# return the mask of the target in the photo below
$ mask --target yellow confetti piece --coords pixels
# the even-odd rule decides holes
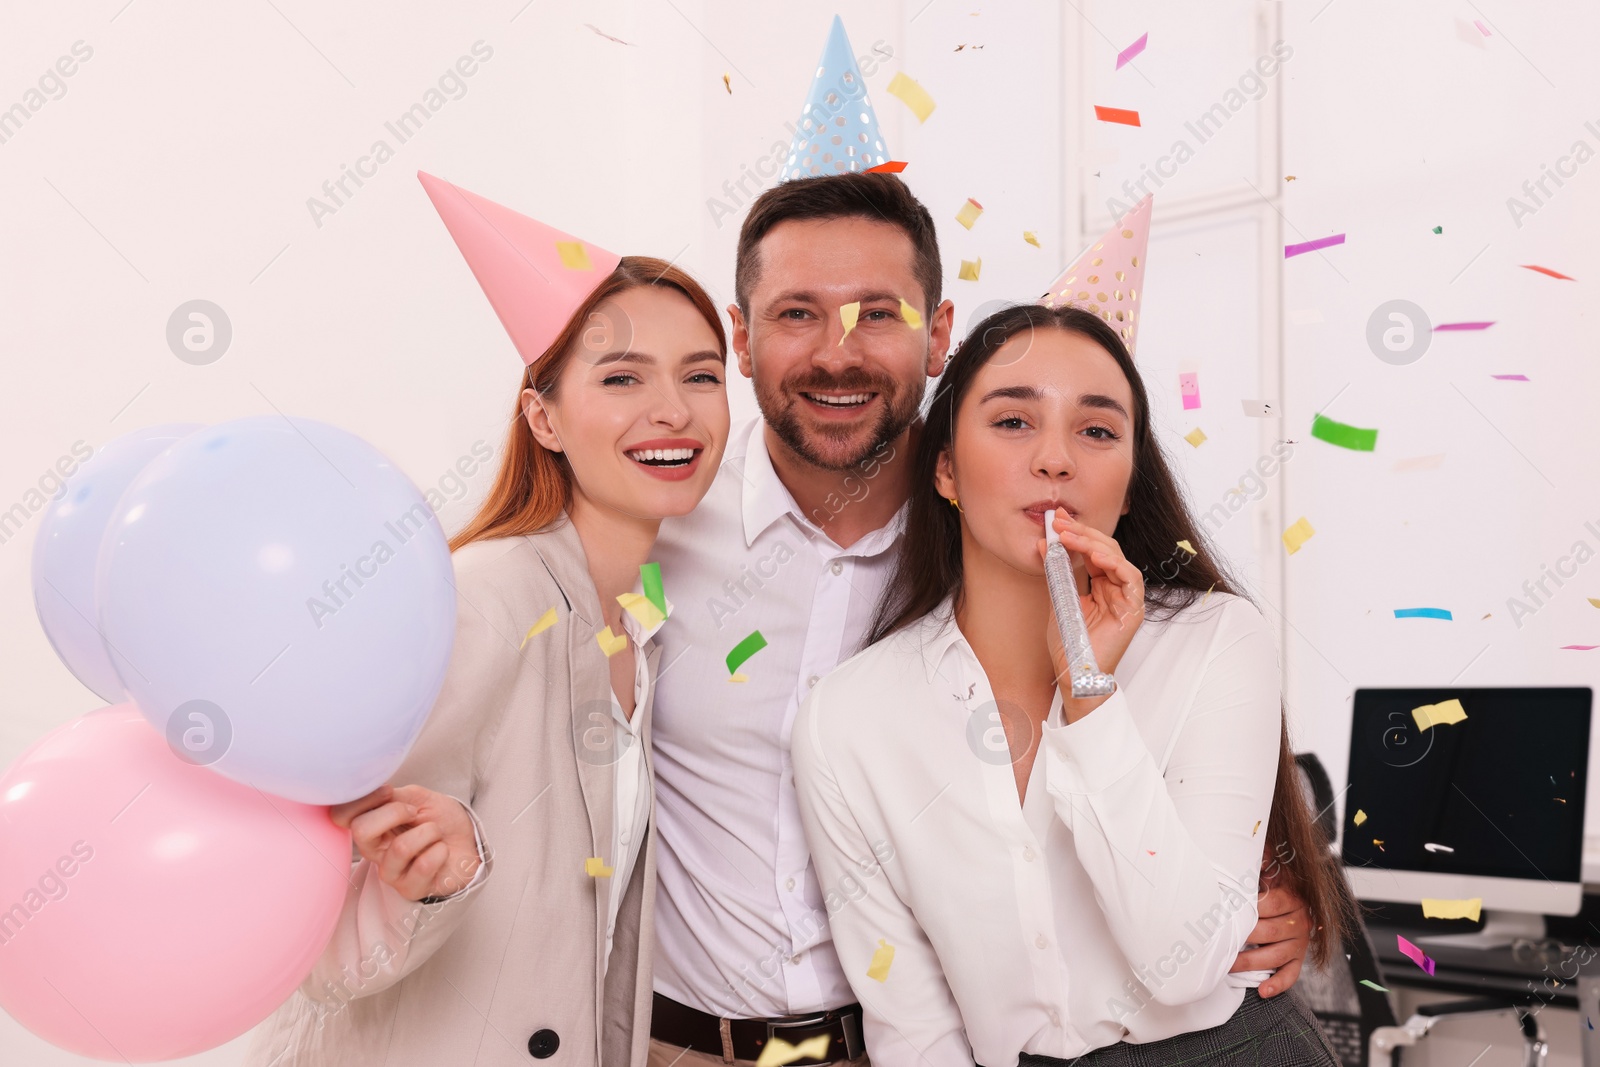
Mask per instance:
[[[981,257],[976,261],[961,260],[958,275],[959,280],[978,281],[981,268]]]
[[[867,976],[880,982],[886,982],[893,961],[895,950],[886,940],[880,939],[868,967]]]
[[[731,95],[732,92],[731,87],[731,82],[729,74],[725,72],[722,77],[727,92]]]
[[[919,312],[901,297],[900,302],[900,311],[904,320],[911,329],[919,329],[922,324],[922,318]]]
[[[749,677],[740,673],[735,673],[729,676],[728,682],[733,683],[743,684],[749,681]]]
[[[643,626],[648,628],[665,620],[666,616],[653,602],[641,594],[629,592],[619,595],[616,599],[623,608]]]
[[[1184,439],[1194,447],[1198,448],[1202,443],[1208,439],[1207,436],[1200,428],[1197,427],[1189,433],[1185,435]]]
[[[909,107],[918,118],[919,122],[925,122],[936,106],[932,98],[922,86],[902,72],[897,72],[887,86],[887,91],[898,98]]]
[[[955,216],[957,221],[970,231],[983,212],[982,206],[974,199],[968,198]]]
[[[1589,603],[1595,607],[1600,608],[1600,599],[1594,598],[1587,598]]]
[[[808,1058],[819,1060],[826,1060],[829,1046],[831,1042],[831,1035],[822,1034],[793,1045],[781,1038],[772,1037],[763,1047],[759,1057],[756,1062],[756,1067],[784,1067],[801,1059]]]
[[[1363,824],[1368,818],[1364,810],[1359,809],[1353,818],[1354,825],[1359,826]]]
[[[613,873],[613,868],[605,864],[602,858],[596,857],[585,858],[584,867],[585,873],[590,877],[597,878],[610,877]]]
[[[586,249],[582,242],[563,242],[559,241],[555,243],[563,266],[571,270],[580,271],[588,271],[594,269],[591,262]]]
[[[1458,899],[1422,898],[1421,904],[1425,918],[1458,919],[1467,919],[1478,922],[1481,918],[1482,898]]]
[[[1191,543],[1186,539],[1176,541],[1176,546],[1186,551],[1191,555],[1198,555]]]
[[[1384,839],[1373,839],[1373,844],[1381,849],[1384,843]]]
[[[1213,585],[1209,587],[1205,594],[1202,598],[1201,605],[1203,605],[1213,589],[1214,589],[1214,582]]]
[[[1037,234],[1033,231],[1023,231],[1023,239],[1028,243],[1036,247],[1042,247],[1038,239]]]
[[[1457,723],[1466,719],[1467,715],[1459,699],[1452,699],[1437,704],[1420,706],[1412,709],[1412,715],[1417,724],[1419,730],[1427,730],[1436,725],[1447,725]]]
[[[541,633],[555,625],[558,620],[556,609],[551,607],[530,627],[519,647],[519,651],[526,645],[527,641],[537,634]]]
[[[844,339],[852,332],[858,322],[861,302],[857,301],[841,305],[839,312],[844,331],[841,337],[840,346],[844,343]]]
[[[1296,175],[1285,175],[1285,181],[1292,181],[1296,180]]]
[[[1280,535],[1289,554],[1294,554],[1316,533],[1306,517],[1301,517]]]
[[[1255,836],[1259,829],[1261,825],[1261,820],[1257,820],[1252,830],[1252,836]]]
[[[598,645],[608,658],[623,650],[627,645],[627,639],[625,634],[614,634],[608,625],[599,633],[595,635]]]

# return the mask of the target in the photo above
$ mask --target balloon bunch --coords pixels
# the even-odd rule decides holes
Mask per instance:
[[[326,423],[276,417],[252,417],[214,426],[158,425],[113,440],[71,477],[42,520],[32,561],[38,616],[56,653],[80,681],[111,705],[78,718],[40,739],[0,776],[0,1006],[32,1032],[62,1048],[99,1059],[144,1062],[190,1056],[232,1039],[255,1025],[293,992],[321,954],[350,890],[351,839],[329,819],[326,806],[362,796],[394,774],[426,720],[443,682],[454,632],[456,602],[449,551],[439,523],[419,491],[382,454],[358,438]]]

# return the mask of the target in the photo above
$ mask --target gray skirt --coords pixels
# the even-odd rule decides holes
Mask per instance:
[[[1252,987],[1235,1013],[1222,1025],[1157,1041],[1137,1044],[1124,1042],[1096,1049],[1070,1060],[1022,1053],[1017,1067],[1219,1067],[1241,1065],[1252,1067],[1339,1067],[1340,1061],[1304,1000],[1292,989],[1266,1000]]]

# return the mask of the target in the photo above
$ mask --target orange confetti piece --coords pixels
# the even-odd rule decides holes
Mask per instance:
[[[903,161],[889,161],[867,169],[864,173],[899,173],[905,170],[907,163]]]
[[[1542,266],[1523,264],[1523,268],[1543,274],[1553,278],[1564,280],[1577,280],[1570,276]]]
[[[1139,114],[1136,110],[1113,108],[1096,105],[1094,108],[1096,116],[1099,121],[1137,127],[1141,126]]]

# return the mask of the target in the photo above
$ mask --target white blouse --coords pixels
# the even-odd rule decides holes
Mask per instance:
[[[989,681],[950,613],[950,603],[827,674],[803,706],[791,739],[801,813],[827,903],[837,952],[865,1012],[866,1042],[875,1067],[1015,1064],[1020,1051],[1066,1059],[1118,1041],[1147,1042],[1222,1024],[1269,972],[1227,973],[1257,919],[1256,894],[1279,751],[1281,675],[1273,633],[1253,604],[1219,593],[1163,622],[1144,621],[1115,671],[1119,688],[1100,706],[1069,726],[1056,696],[1021,804]]]

